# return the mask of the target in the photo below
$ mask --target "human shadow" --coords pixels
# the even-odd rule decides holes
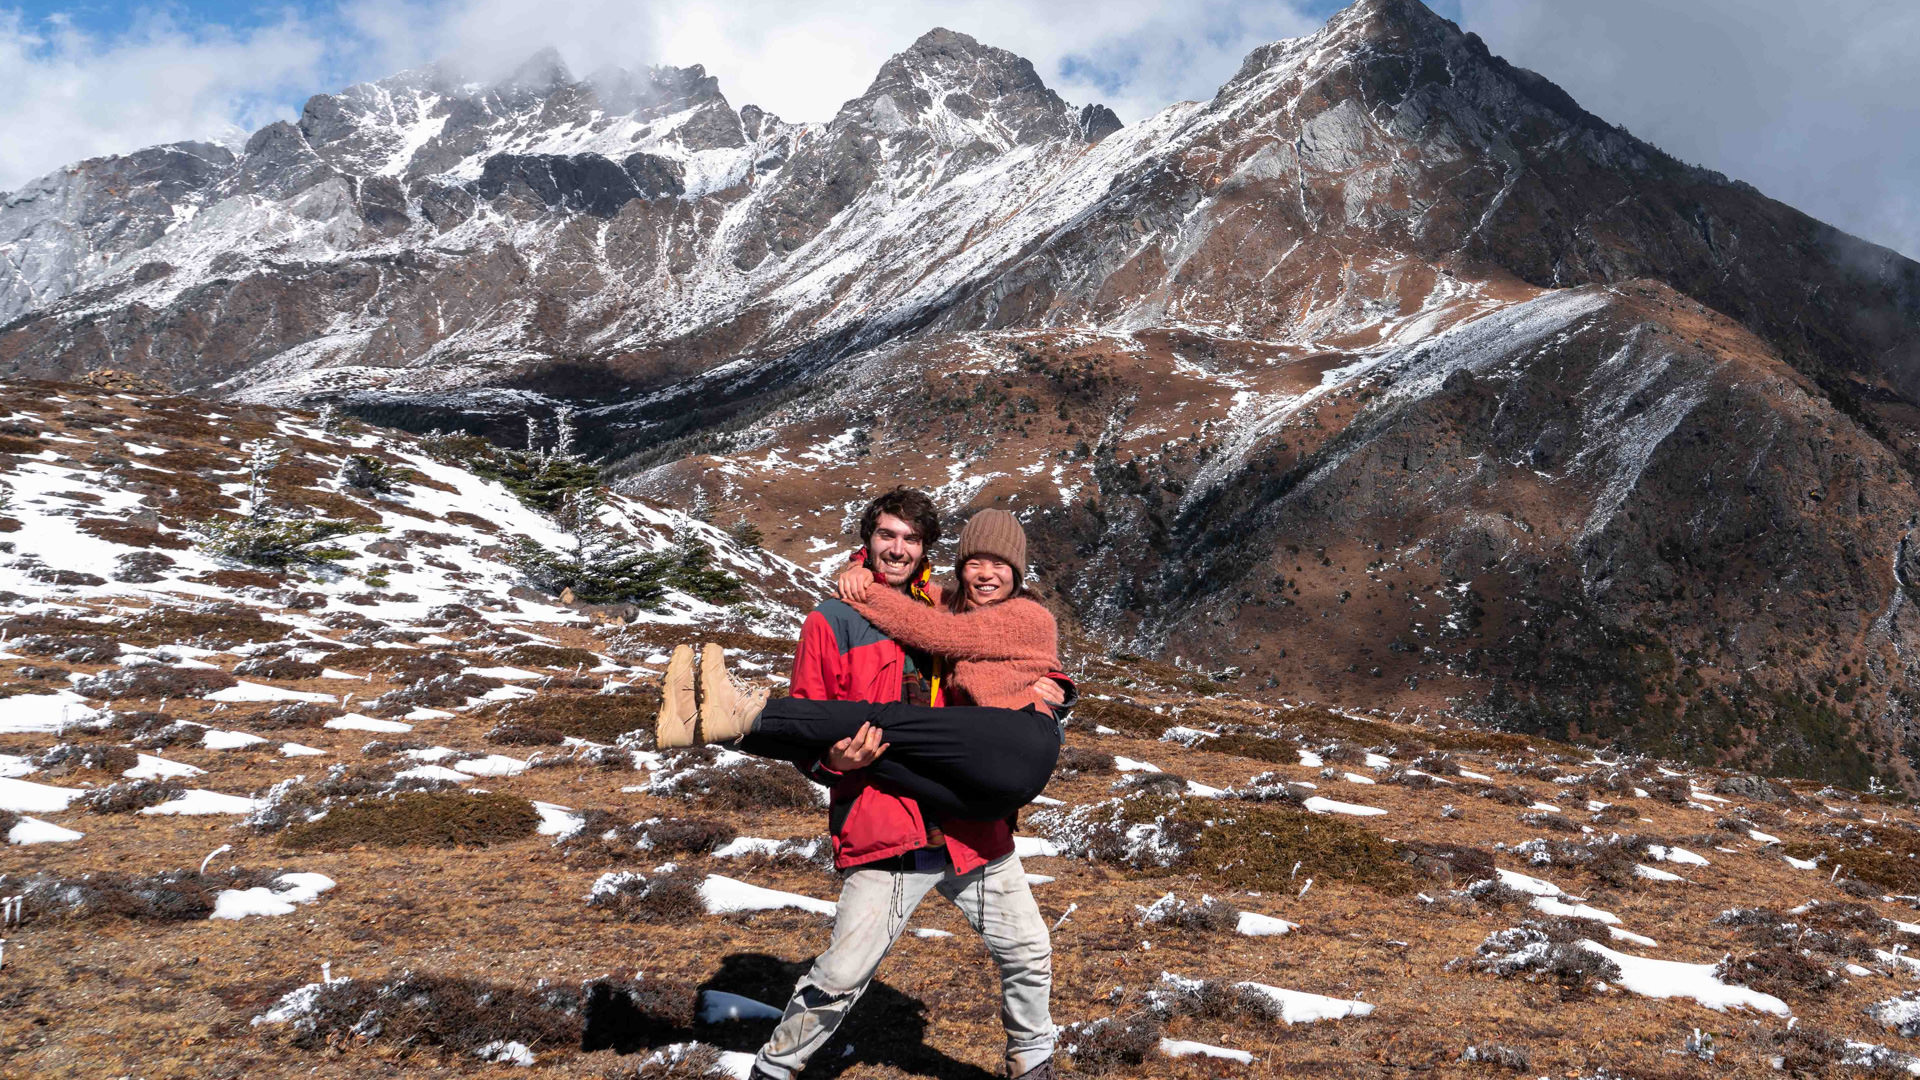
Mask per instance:
[[[927,1021],[925,1004],[877,979],[868,988],[832,1040],[813,1059],[801,1075],[806,1080],[831,1080],[858,1064],[881,1064],[940,1080],[992,1080],[998,1074],[951,1057],[926,1043]],[[588,999],[584,1050],[612,1049],[627,1054],[695,1038],[727,1050],[755,1052],[771,1034],[778,1020],[762,1019],[686,1025],[667,1018],[683,1011],[667,1009],[606,986],[597,986]],[[723,991],[782,1008],[809,964],[751,952],[726,955],[717,971],[698,986],[698,991]]]

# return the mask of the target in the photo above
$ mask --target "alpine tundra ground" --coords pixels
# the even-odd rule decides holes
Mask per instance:
[[[819,579],[679,512],[621,499],[613,513],[649,545],[700,540],[744,590],[724,605],[670,587],[651,609],[563,607],[515,582],[504,542],[552,528],[494,481],[434,458],[412,437],[262,408],[210,415],[175,399],[57,384],[8,384],[0,712],[0,896],[10,897],[0,982],[0,1073],[7,1076],[738,1075],[807,960],[825,943],[837,878],[826,866],[820,795],[790,770],[722,751],[653,752],[654,681],[674,643],[719,639],[737,671],[780,681],[797,615]],[[1241,701],[1205,674],[1074,644],[1084,694],[1055,783],[1021,818],[1022,856],[1055,934],[1055,1008],[1071,1073],[1130,1076],[1746,1076],[1920,1070],[1907,1045],[1916,1025],[1920,829],[1905,801],[1477,730],[1439,716],[1371,716],[1319,701]],[[808,1076],[993,1076],[1001,1041],[992,966],[958,910],[925,903],[839,1042]],[[240,520],[254,497],[387,524],[388,532],[347,535],[333,570],[240,569],[194,546],[206,520]],[[389,462],[392,491],[355,487],[354,452]],[[248,486],[249,443],[282,448],[262,494]]]

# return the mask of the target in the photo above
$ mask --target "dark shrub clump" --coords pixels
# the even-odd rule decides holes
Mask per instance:
[[[345,850],[357,844],[380,846],[478,847],[532,836],[541,820],[538,813],[526,799],[499,793],[433,792],[408,792],[389,798],[368,799],[332,808],[325,817],[292,825],[284,833],[284,843],[291,848],[310,850]]]
[[[197,697],[235,685],[238,680],[232,675],[219,669],[174,667],[158,664],[145,664],[138,666],[104,671],[75,683],[75,690],[86,697],[99,699]]]
[[[589,906],[612,912],[632,921],[655,922],[680,922],[706,914],[706,906],[699,893],[702,878],[694,873],[679,871],[673,873],[649,875],[631,872],[605,874],[594,885],[588,900]]]
[[[90,790],[73,801],[74,805],[100,814],[127,813],[166,802],[182,794],[185,788],[177,782],[168,780],[140,779],[118,783]]]
[[[534,724],[508,721],[497,725],[486,733],[484,737],[487,741],[502,745],[519,746],[542,746],[563,744],[566,736],[556,730]]]

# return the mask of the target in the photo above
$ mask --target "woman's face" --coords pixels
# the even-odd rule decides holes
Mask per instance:
[[[1013,592],[1014,568],[1005,561],[989,556],[976,556],[968,558],[960,569],[960,578],[968,593],[969,603],[976,605],[985,605],[1005,600]]]

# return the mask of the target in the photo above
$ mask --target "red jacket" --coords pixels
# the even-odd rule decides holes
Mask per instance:
[[[903,649],[843,602],[832,598],[819,605],[804,621],[792,671],[791,696],[815,700],[853,700],[889,703],[900,700],[904,663]],[[821,763],[810,772],[814,779],[831,787],[830,826],[837,867],[843,870],[927,847],[926,824],[918,803],[887,784],[868,781],[861,773],[836,774]],[[1012,833],[1007,821],[938,821],[946,837],[949,856],[956,871],[962,874],[1013,851]]]

